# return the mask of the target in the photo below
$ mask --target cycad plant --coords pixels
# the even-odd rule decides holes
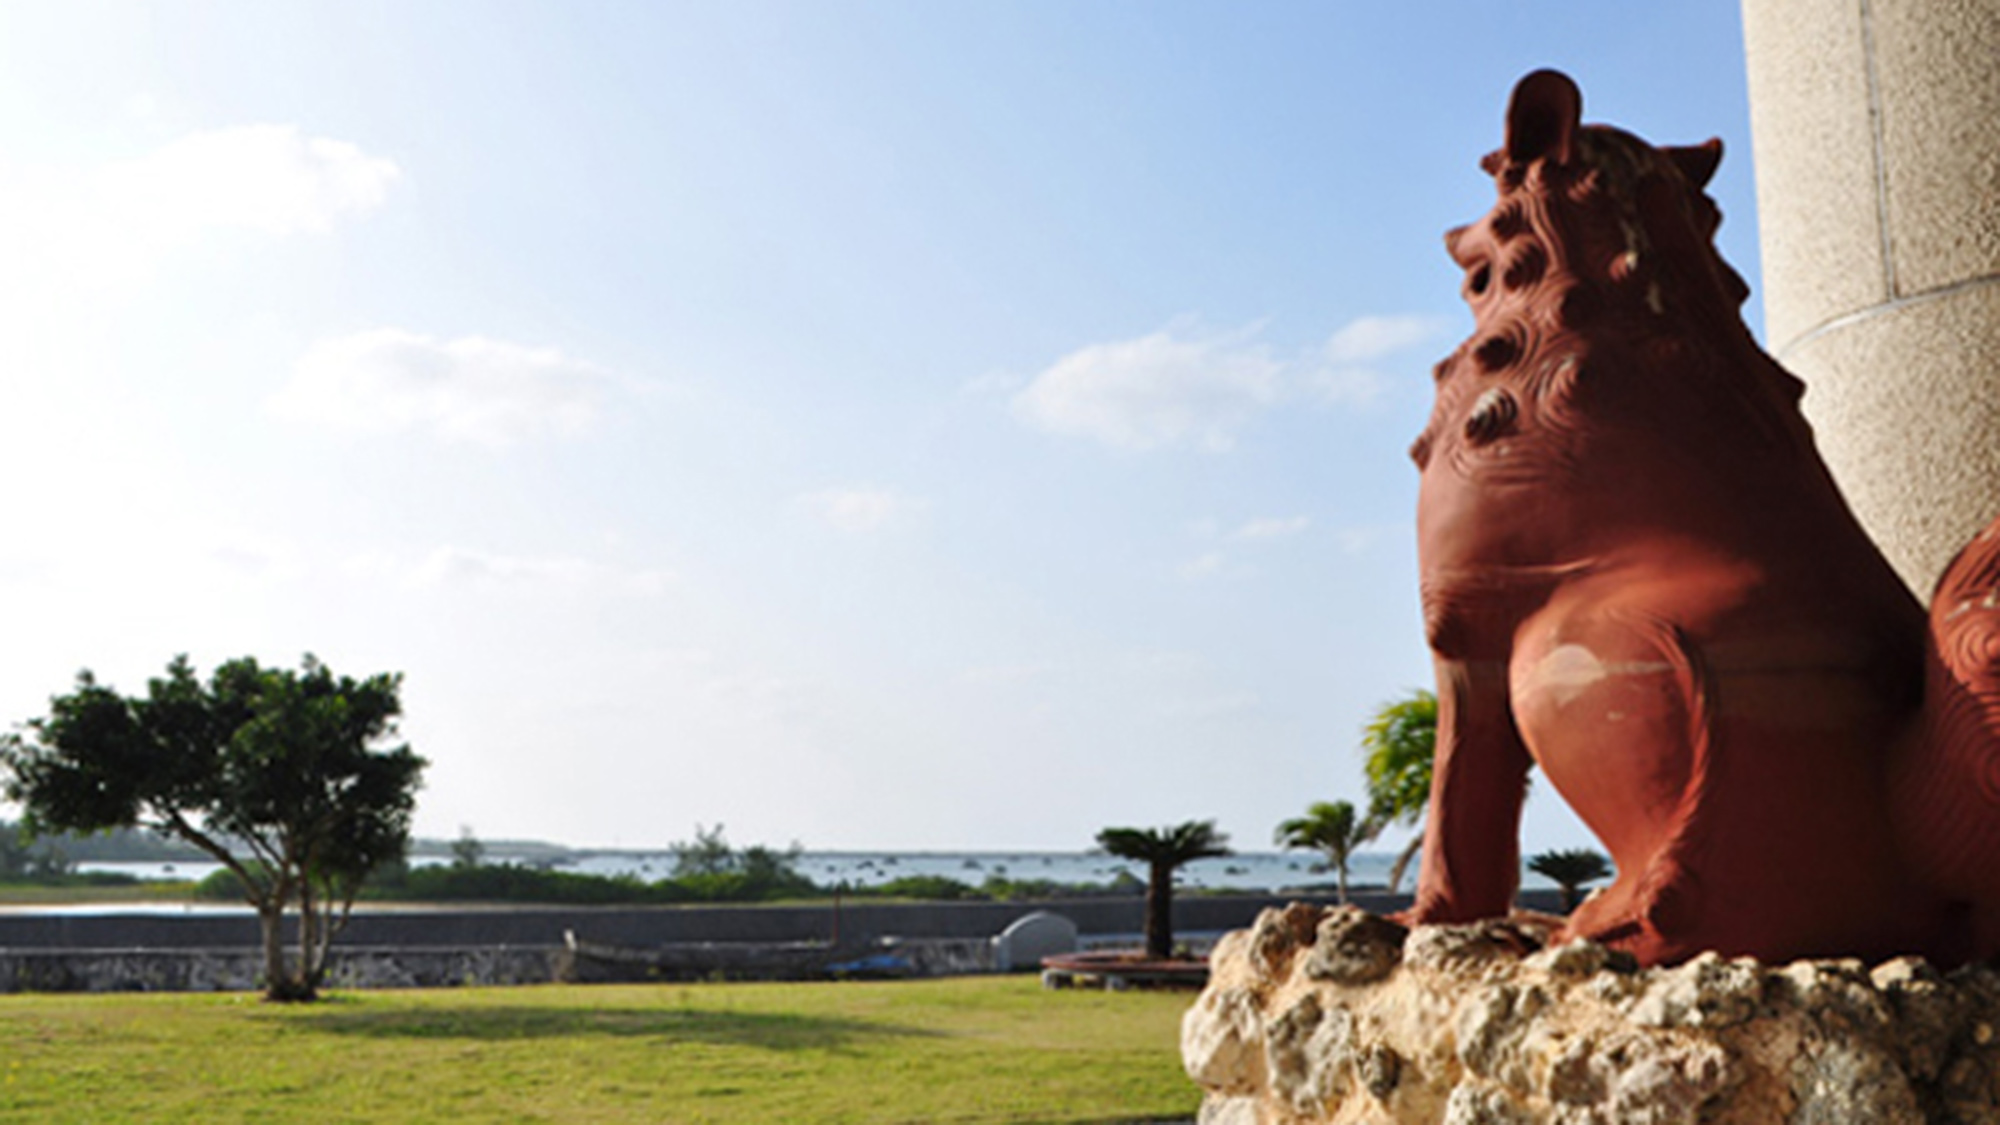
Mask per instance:
[[[1097,833],[1097,847],[1113,856],[1148,864],[1144,927],[1147,956],[1158,960],[1171,957],[1173,946],[1172,905],[1174,871],[1195,860],[1228,855],[1227,836],[1218,831],[1213,819],[1154,829],[1111,827]]]
[[[1614,870],[1606,856],[1592,849],[1571,849],[1541,852],[1528,860],[1529,869],[1557,883],[1561,889],[1564,914],[1573,911],[1582,900],[1582,889],[1585,885],[1613,876]]]

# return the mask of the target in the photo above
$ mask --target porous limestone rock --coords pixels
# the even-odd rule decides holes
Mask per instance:
[[[1211,956],[1211,981],[1182,1021],[1182,1054],[1187,1071],[1205,1090],[1202,1125],[1437,1123],[1448,1125],[1832,1125],[1859,1122],[1911,1125],[2000,1123],[2000,973],[1979,964],[1944,974],[1916,957],[1868,967],[1855,960],[1801,961],[1782,966],[1704,954],[1674,968],[1640,969],[1630,956],[1583,940],[1545,948],[1559,920],[1528,915],[1461,926],[1404,927],[1354,908],[1295,905],[1263,912],[1252,928],[1224,936]]]

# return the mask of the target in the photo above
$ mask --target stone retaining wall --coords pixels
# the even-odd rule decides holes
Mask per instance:
[[[646,950],[650,962],[610,967],[581,959],[565,947],[386,948],[336,946],[329,954],[328,987],[339,989],[424,988],[578,982],[722,979],[796,979],[821,977],[827,963],[858,959],[868,951],[848,950],[845,955],[824,948],[802,958],[796,945],[761,943],[701,943]],[[259,950],[232,947],[215,949],[0,950],[0,993],[25,992],[251,991],[261,987],[263,959]],[[880,951],[901,958],[911,976],[962,975],[994,971],[990,942],[979,939],[914,939],[880,947]]]
[[[0,992],[247,991],[261,987],[263,958],[260,950],[231,947],[215,949],[0,950]],[[329,954],[328,986],[338,988],[396,988],[547,983],[555,979],[565,951],[559,947],[527,948],[491,947],[417,949],[369,947],[335,947]]]
[[[358,907],[341,937],[342,944],[395,947],[561,946],[567,931],[586,941],[637,947],[704,941],[751,942],[829,941],[837,927],[843,942],[887,936],[985,939],[1032,910],[1048,910],[1073,920],[1083,935],[1139,933],[1143,926],[1143,899],[1134,896],[1025,902],[843,903],[837,915],[832,904],[623,907]],[[121,913],[110,907],[100,914],[0,911],[0,949],[217,948],[260,945],[257,920],[247,912],[167,914],[156,911]],[[1331,902],[1330,896],[1182,895],[1175,900],[1175,927],[1192,933],[1229,931],[1250,925],[1261,909],[1294,901]],[[1386,913],[1408,904],[1408,897],[1365,892],[1352,897],[1367,910]],[[1523,896],[1532,905],[1539,891]]]
[[[775,975],[786,970],[778,947],[829,940],[834,926],[832,905],[768,907],[538,908],[407,909],[358,912],[330,953],[329,985],[343,989],[539,983],[581,977],[565,944],[569,934],[588,944],[659,952],[673,977]],[[0,914],[0,991],[194,991],[255,989],[262,971],[261,943],[255,917],[238,914]],[[844,905],[840,913],[841,949],[900,954],[921,977],[995,971],[990,938],[1024,915],[1043,909],[1076,921],[1084,947],[1100,945],[1109,937],[1137,939],[1142,905],[1138,899],[1092,899],[1026,903],[937,903]],[[1199,947],[1204,936],[1248,926],[1262,909],[1288,901],[1267,896],[1185,896],[1176,902],[1176,926]],[[1373,911],[1400,908],[1408,896],[1355,895]]]

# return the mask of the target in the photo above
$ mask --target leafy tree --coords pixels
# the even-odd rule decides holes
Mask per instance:
[[[37,840],[21,826],[0,820],[0,881],[42,883],[55,881],[73,873],[74,867],[50,839]]]
[[[1283,821],[1277,828],[1274,841],[1286,849],[1317,850],[1326,857],[1327,865],[1336,872],[1338,900],[1343,904],[1348,901],[1349,859],[1353,852],[1379,830],[1379,823],[1361,818],[1352,803],[1342,800],[1333,802],[1316,802],[1310,806],[1306,816]]]
[[[1614,871],[1607,857],[1592,849],[1570,849],[1541,852],[1528,860],[1529,869],[1557,883],[1561,889],[1564,913],[1572,912],[1581,901],[1583,886],[1612,876]]]
[[[1228,855],[1227,836],[1217,830],[1214,820],[1189,822],[1157,829],[1114,827],[1102,829],[1096,837],[1097,847],[1113,856],[1146,863],[1149,870],[1145,903],[1144,931],[1147,956],[1157,959],[1171,957],[1173,945],[1172,918],[1173,873],[1179,868],[1198,859]]]
[[[1364,770],[1369,801],[1368,819],[1380,828],[1399,823],[1412,827],[1414,834],[1391,868],[1389,890],[1396,891],[1409,864],[1419,850],[1423,837],[1421,826],[1430,798],[1437,718],[1437,699],[1432,692],[1417,689],[1407,698],[1385,703],[1363,728]]]
[[[723,874],[735,869],[737,857],[725,837],[722,823],[706,829],[696,823],[694,842],[678,841],[668,846],[675,857],[674,877],[680,878]]]
[[[31,830],[87,832],[119,827],[143,827],[185,840],[228,869],[257,915],[262,929],[267,997],[276,1000],[313,1000],[323,978],[327,948],[347,919],[357,892],[372,872],[403,857],[424,761],[405,745],[376,749],[395,734],[400,676],[384,674],[361,681],[337,676],[308,654],[299,671],[262,668],[250,657],[224,663],[203,683],[182,655],[141,696],[125,697],[81,671],[74,692],[52,698],[48,715],[30,720],[0,744],[0,757],[12,771],[5,794],[23,805]],[[299,917],[297,963],[288,965],[282,935],[283,915],[295,906]]]
[[[723,825],[719,823],[712,828],[696,827],[694,843],[677,842],[669,846],[676,858],[672,880],[686,896],[699,901],[755,901],[813,896],[819,888],[795,867],[804,849],[797,843],[782,851],[756,844],[739,850],[728,845]]]
[[[461,826],[459,837],[451,844],[452,866],[462,868],[475,868],[483,865],[486,855],[486,847],[476,836],[470,826]]]

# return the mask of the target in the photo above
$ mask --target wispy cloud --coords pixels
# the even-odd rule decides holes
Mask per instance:
[[[1247,550],[1256,550],[1258,544],[1269,544],[1295,537],[1310,527],[1310,517],[1299,515],[1287,517],[1262,517],[1250,519],[1225,532],[1214,519],[1202,519],[1189,528],[1193,536],[1209,543],[1244,544]],[[1185,581],[1202,581],[1223,578],[1238,579],[1254,575],[1255,569],[1236,561],[1234,546],[1226,550],[1213,546],[1178,566],[1175,573]]]
[[[1067,670],[1065,665],[1051,661],[1030,661],[1016,663],[983,665],[962,669],[956,677],[960,683],[983,686],[1022,684],[1044,679]]]
[[[1218,577],[1223,573],[1228,563],[1226,555],[1219,551],[1208,551],[1182,564],[1176,571],[1182,579],[1189,581],[1199,581]]]
[[[1408,524],[1385,524],[1381,525],[1355,525],[1338,529],[1335,533],[1336,540],[1344,553],[1351,555],[1367,554],[1387,544],[1400,540],[1406,543],[1414,542],[1415,528]]]
[[[1343,364],[1371,361],[1427,342],[1446,330],[1448,322],[1438,317],[1403,315],[1399,316],[1365,316],[1357,318],[1335,332],[1323,348],[1328,363]]]
[[[1003,371],[990,371],[966,380],[960,387],[960,394],[969,397],[982,397],[1011,394],[1020,390],[1027,382],[1026,378],[1016,373]]]
[[[1380,370],[1377,362],[1441,336],[1447,330],[1449,321],[1436,317],[1407,315],[1399,316],[1365,316],[1355,319],[1334,333],[1323,348],[1317,362],[1306,363],[1299,379],[1310,395],[1325,403],[1359,405],[1376,400],[1390,384],[1390,377]]]
[[[574,556],[515,556],[485,552],[445,545],[413,558],[382,552],[361,555],[349,560],[349,572],[387,579],[412,589],[459,589],[485,591],[558,590],[651,596],[663,592],[675,581],[672,573],[664,570],[619,568]]]
[[[241,529],[232,529],[214,538],[205,551],[208,559],[223,568],[236,579],[258,579],[296,577],[303,572],[304,563],[299,549],[287,541]]]
[[[1237,430],[1252,416],[1279,399],[1281,367],[1262,346],[1241,335],[1189,339],[1165,330],[1139,339],[1085,347],[1062,358],[1038,376],[1011,401],[1017,415],[1051,432],[1090,437],[1118,447],[1142,450],[1187,444],[1218,451],[1232,447]]]
[[[1302,515],[1282,518],[1272,517],[1252,519],[1232,531],[1228,537],[1237,540],[1272,540],[1291,537],[1303,532],[1310,524],[1310,518]]]
[[[397,329],[378,329],[318,342],[296,363],[291,379],[269,403],[275,414],[335,429],[369,434],[424,429],[444,439],[500,448],[537,438],[576,435],[595,421],[612,378],[601,369],[551,348],[539,348],[475,336],[446,341]]]
[[[1032,379],[1010,402],[1017,417],[1051,432],[1095,439],[1115,447],[1141,450],[1184,446],[1222,452],[1233,446],[1241,430],[1261,411],[1296,397],[1328,403],[1363,404],[1379,396],[1388,381],[1368,364],[1429,340],[1443,330],[1443,321],[1426,316],[1361,317],[1340,329],[1324,345],[1292,356],[1279,355],[1258,339],[1261,327],[1205,337],[1172,328],[1132,340],[1090,345],[1064,356]]]
[[[839,531],[854,533],[875,531],[922,508],[922,502],[888,490],[869,488],[832,488],[805,494],[797,499],[816,516]]]

